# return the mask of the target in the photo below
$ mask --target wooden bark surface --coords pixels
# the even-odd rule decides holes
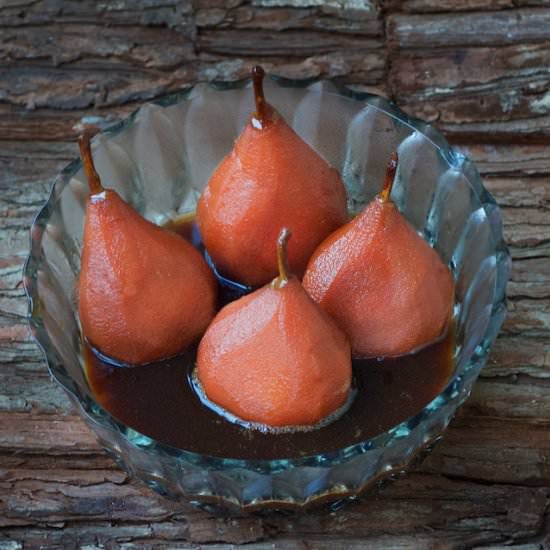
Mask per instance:
[[[125,548],[159,546],[174,548],[223,548],[231,544],[255,548],[497,548],[507,545],[530,549],[550,547],[550,4],[548,0],[271,0],[119,0],[115,2],[44,0],[3,0],[0,9],[0,549],[43,548]],[[335,79],[391,97],[411,115],[430,120],[475,161],[503,211],[505,233],[514,261],[509,293],[510,313],[485,370],[442,442],[421,466],[381,492],[335,513],[320,509],[306,515],[218,518],[185,505],[165,501],[117,469],[70,406],[63,392],[50,380],[41,353],[28,335],[25,296],[20,284],[22,265],[28,250],[29,224],[47,195],[53,176],[77,154],[72,126],[86,116],[119,120],[145,101],[198,81],[241,78],[260,60],[268,70],[289,77],[319,77]]]

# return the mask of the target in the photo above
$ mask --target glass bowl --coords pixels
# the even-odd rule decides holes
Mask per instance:
[[[501,216],[495,201],[482,184],[475,166],[466,158],[452,149],[440,134],[424,122],[412,120],[392,104],[379,97],[320,82],[290,81],[272,78],[265,83],[266,96],[303,139],[340,170],[348,190],[350,212],[356,212],[379,191],[390,154],[397,149],[401,161],[392,196],[406,217],[449,265],[456,282],[455,326],[457,330],[454,373],[443,391],[415,415],[372,438],[326,454],[270,460],[250,460],[204,455],[166,445],[121,423],[98,404],[90,390],[85,377],[75,290],[78,275],[87,188],[79,159],[69,164],[56,179],[49,199],[36,218],[31,230],[31,250],[25,269],[24,281],[29,300],[30,325],[35,338],[45,353],[52,377],[63,387],[104,448],[120,466],[164,496],[246,512],[265,508],[297,509],[359,495],[382,480],[401,472],[440,437],[459,406],[465,401],[488,356],[489,350],[506,315],[505,288],[510,269],[510,258],[502,236]],[[254,106],[249,80],[230,84],[200,85],[142,107],[126,120],[104,130],[93,139],[93,151],[97,169],[105,186],[114,188],[146,218],[161,224],[194,210],[199,196],[214,168],[229,150]]]

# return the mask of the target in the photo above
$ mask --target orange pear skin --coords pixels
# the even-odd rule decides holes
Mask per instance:
[[[83,331],[88,340],[103,353],[120,361],[132,364],[142,364],[172,356],[183,351],[200,337],[215,314],[216,296],[215,281],[202,256],[183,238],[144,219],[111,190],[105,190],[105,197],[92,196],[87,208],[79,285],[79,311]]]
[[[214,278],[201,255],[183,238],[146,220],[121,199],[115,191],[103,188],[93,163],[90,143],[93,132],[89,129],[80,137],[80,146],[83,163],[91,193],[87,204],[81,258],[81,268],[78,287],[79,313],[83,334],[92,345],[104,354],[123,363],[143,364],[169,357],[182,352],[200,337],[215,314],[217,288]]]
[[[350,390],[352,376],[350,347],[346,337],[336,324],[306,293],[298,280],[292,276],[281,286],[267,285],[229,304],[220,311],[208,329],[199,345],[197,363],[197,376],[208,398],[241,419],[277,427],[315,424],[345,404]]]
[[[261,121],[256,113],[247,124],[229,155],[224,158],[211,177],[198,203],[197,219],[204,243],[219,271],[227,277],[250,286],[261,286],[277,275],[275,243],[282,228],[288,227],[294,236],[288,248],[290,270],[301,279],[309,258],[318,244],[333,231],[347,221],[346,191],[338,173],[292,130],[280,116],[267,104],[263,104],[263,113]]]
[[[435,251],[416,232],[392,202],[379,195],[353,220],[330,235],[318,248],[310,260],[303,281],[304,288],[319,305],[334,318],[350,339],[354,356],[361,357],[395,356],[405,354],[432,342],[442,335],[450,318],[453,303],[454,287],[452,276]]]

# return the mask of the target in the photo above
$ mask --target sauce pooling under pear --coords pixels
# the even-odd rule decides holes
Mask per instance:
[[[356,396],[349,410],[340,418],[327,426],[308,432],[266,433],[245,428],[230,422],[202,404],[192,387],[191,376],[195,362],[195,352],[149,365],[130,368],[114,367],[102,361],[88,348],[84,349],[87,378],[91,389],[99,403],[115,417],[135,430],[171,446],[207,455],[246,459],[272,459],[312,455],[334,451],[365,440],[383,432],[418,412],[443,390],[453,371],[454,330],[449,330],[445,338],[414,354],[392,359],[374,360],[357,360],[353,362]],[[188,219],[168,227],[190,239],[193,234],[192,222]]]

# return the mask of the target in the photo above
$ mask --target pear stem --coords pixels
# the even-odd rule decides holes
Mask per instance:
[[[390,201],[390,196],[395,179],[396,174],[398,165],[398,156],[397,152],[393,152],[391,156],[387,166],[384,184],[383,188],[379,195],[380,200],[385,203]]]
[[[86,127],[79,138],[79,146],[84,169],[88,182],[91,195],[96,195],[102,193],[104,190],[97,172],[94,165],[91,149],[91,138],[99,131],[95,128],[91,127]]]
[[[265,73],[262,67],[257,65],[252,68],[252,77],[254,90],[254,94],[256,109],[254,116],[263,126],[266,120],[265,100],[263,88],[263,81]]]
[[[272,287],[276,289],[281,289],[288,283],[289,277],[287,244],[292,232],[287,228],[283,228],[280,233],[277,242],[277,258],[279,274],[277,278],[272,282]]]

